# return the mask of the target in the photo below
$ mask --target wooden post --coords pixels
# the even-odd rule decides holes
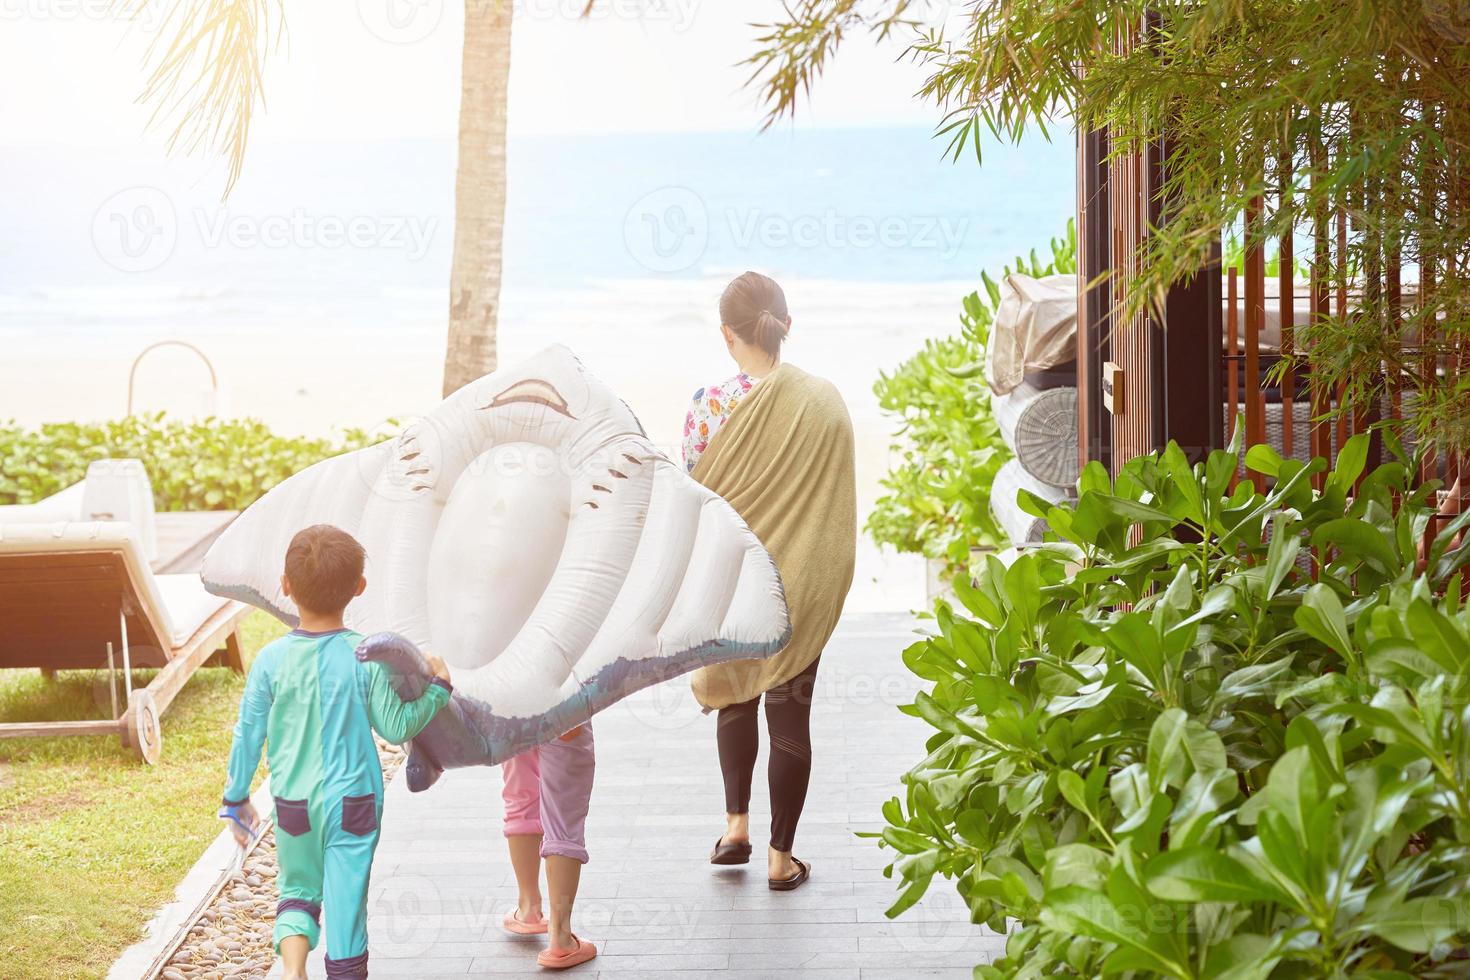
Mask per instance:
[[[1280,354],[1285,360],[1285,369],[1281,377],[1282,435],[1283,445],[1282,456],[1290,458],[1294,451],[1294,412],[1295,378],[1293,365],[1294,351],[1294,253],[1292,225],[1287,221],[1279,245],[1278,291],[1280,331]],[[1279,210],[1289,215],[1291,210],[1291,165],[1289,156],[1281,159]]]
[[[224,655],[224,664],[238,674],[245,674],[245,669],[238,628],[236,628],[225,638]]]
[[[1104,131],[1079,132],[1077,225],[1078,309],[1077,351],[1078,381],[1078,447],[1080,466],[1095,458],[1111,468],[1111,428],[1101,395],[1101,376],[1111,319],[1111,285],[1104,277],[1112,262],[1109,187],[1108,139]]]
[[[1228,271],[1227,350],[1228,379],[1227,384],[1228,393],[1227,398],[1229,439],[1233,440],[1238,426],[1239,401],[1238,365],[1240,354],[1240,349],[1238,325],[1238,271],[1232,262]]]
[[[1264,254],[1261,230],[1263,201],[1258,195],[1248,203],[1245,212],[1245,250],[1244,254],[1245,280],[1244,375],[1242,394],[1245,407],[1246,443],[1252,445],[1266,442],[1263,397],[1260,374],[1259,347],[1264,315]],[[1258,490],[1264,490],[1264,480],[1256,480],[1257,475],[1248,469],[1245,477],[1256,483]]]
[[[1313,256],[1310,280],[1312,341],[1314,347],[1321,343],[1320,333],[1329,314],[1326,272],[1330,261],[1330,248],[1328,238],[1328,212],[1324,204],[1318,204],[1313,215]],[[1312,423],[1310,440],[1312,456],[1330,460],[1332,456],[1330,427],[1325,418],[1331,407],[1331,398],[1327,385],[1320,377],[1314,365],[1309,376]],[[1317,178],[1325,153],[1319,136],[1313,140],[1310,151],[1314,183]],[[1312,477],[1314,486],[1320,492],[1325,485],[1325,474],[1317,473]]]
[[[1345,325],[1348,320],[1347,216],[1345,211],[1339,209],[1337,213],[1337,248],[1336,265],[1337,287],[1337,315],[1341,323]],[[1347,396],[1346,382],[1339,382],[1336,427],[1336,448],[1340,451],[1349,436],[1349,410],[1346,404]]]

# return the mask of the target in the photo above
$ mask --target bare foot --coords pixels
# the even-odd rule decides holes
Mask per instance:
[[[721,839],[721,843],[749,843],[749,813],[736,814],[727,812],[727,830]]]
[[[800,872],[800,866],[795,863],[790,852],[783,852],[777,851],[773,848],[768,848],[768,876],[770,880],[777,881],[792,878]]]

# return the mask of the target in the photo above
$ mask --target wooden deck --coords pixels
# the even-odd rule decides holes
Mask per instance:
[[[937,881],[922,903],[892,922],[882,914],[897,892],[880,871],[891,855],[854,832],[880,828],[882,801],[902,791],[897,778],[922,755],[927,726],[895,710],[919,685],[899,659],[914,626],[907,615],[847,616],[828,649],[818,679],[814,724],[815,772],[794,852],[814,866],[811,883],[791,894],[766,889],[762,839],[769,818],[762,751],[751,812],[759,858],[745,869],[715,869],[707,863],[708,852],[723,828],[723,804],[712,717],[702,716],[683,679],[641,693],[596,716],[598,771],[588,832],[591,860],[584,872],[573,927],[600,948],[600,957],[569,972],[576,976],[786,978],[795,970],[804,978],[971,978],[973,965],[999,955],[1003,939],[971,923],[950,882]],[[388,787],[383,834],[370,898],[371,975],[375,977],[455,978],[539,975],[533,959],[542,941],[508,936],[499,923],[516,895],[502,834],[499,769],[452,771],[425,794],[409,794],[401,777]],[[312,976],[324,976],[320,948],[314,956]]]

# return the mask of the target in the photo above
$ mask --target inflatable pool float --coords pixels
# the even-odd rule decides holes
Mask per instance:
[[[450,706],[414,740],[408,763],[410,788],[423,790],[447,767],[494,764],[559,735],[636,690],[709,664],[771,656],[782,648],[791,632],[781,581],[771,557],[733,509],[654,448],[629,408],[562,346],[466,385],[389,442],[317,463],[278,485],[245,511],[220,537],[206,556],[201,576],[209,592],[246,601],[295,626],[297,610],[279,586],[284,554],[292,535],[311,524],[330,523],[354,535],[366,548],[368,589],[346,609],[346,625],[369,636],[358,656],[385,662],[402,697],[415,697],[428,678],[419,647],[449,663],[456,692]]]

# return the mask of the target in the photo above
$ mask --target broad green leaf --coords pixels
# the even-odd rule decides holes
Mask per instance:
[[[1364,663],[1373,674],[1389,678],[1406,686],[1412,686],[1425,679],[1442,676],[1446,669],[1410,638],[1388,637],[1372,642],[1364,652]]]
[[[1237,775],[1231,769],[1219,769],[1214,771],[1193,773],[1186,781],[1170,816],[1170,847],[1186,847],[1196,843],[1222,808],[1235,799],[1238,793]]]
[[[1296,559],[1300,549],[1301,540],[1296,531],[1297,522],[1286,514],[1278,514],[1273,518],[1271,536],[1266,563],[1266,571],[1264,587],[1264,598],[1267,602],[1274,596],[1289,573],[1294,569]]]
[[[1239,861],[1220,851],[1204,847],[1191,847],[1178,850],[1172,849],[1149,860],[1144,868],[1149,891],[1156,896],[1169,901],[1186,902],[1284,902],[1287,898],[1272,886],[1259,880]]]
[[[1331,705],[1326,710],[1333,714],[1344,714],[1375,730],[1375,736],[1387,741],[1411,747],[1427,758],[1435,758],[1438,754],[1433,739],[1403,691],[1397,688],[1389,687],[1378,691],[1371,704],[1365,705],[1356,701]]]
[[[1340,781],[1343,777],[1341,757],[1330,748],[1314,720],[1305,713],[1293,719],[1287,728],[1286,747],[1290,749],[1305,747],[1321,778],[1331,781]],[[1338,745],[1335,739],[1332,746]]]
[[[1296,610],[1294,618],[1297,624],[1311,636],[1345,657],[1349,657],[1353,647],[1349,634],[1343,607],[1335,592],[1327,586],[1319,583],[1312,586],[1305,595],[1302,606]]]
[[[1245,453],[1245,463],[1248,468],[1264,475],[1274,477],[1280,474],[1282,463],[1282,458],[1278,452],[1268,444],[1253,444]]]
[[[894,918],[906,911],[921,899],[927,890],[932,879],[928,877],[924,877],[911,881],[898,898],[885,912],[885,917]]]
[[[1308,833],[1311,823],[1311,813],[1316,807],[1324,805],[1320,793],[1321,787],[1314,764],[1306,747],[1287,750],[1277,761],[1270,771],[1266,787],[1262,792],[1268,801],[1270,808],[1281,814],[1295,832],[1300,843],[1304,845],[1310,840]]]
[[[1390,540],[1376,527],[1364,520],[1349,518],[1340,518],[1321,525],[1312,535],[1312,544],[1320,550],[1335,545],[1343,556],[1361,561],[1381,574],[1390,577],[1395,574],[1401,563]]]
[[[1104,885],[1110,865],[1110,857],[1098,848],[1084,843],[1072,843],[1053,848],[1046,853],[1046,863],[1043,869],[1043,881],[1047,894],[1068,886],[1101,889]]]
[[[998,308],[1001,301],[1001,292],[997,283],[991,278],[987,272],[981,271],[981,278],[992,309]]]
[[[1163,712],[1155,721],[1149,734],[1147,764],[1151,787],[1156,790],[1165,786],[1181,786],[1190,771],[1211,771],[1228,767],[1224,746],[1218,735],[1187,715],[1182,709],[1173,708]]]
[[[1211,588],[1204,597],[1198,610],[1177,624],[1176,628],[1187,626],[1213,618],[1228,610],[1235,603],[1236,593],[1234,587],[1228,583],[1222,583]]]
[[[1047,894],[1040,912],[1042,924],[1058,931],[1084,935],[1103,942],[1113,943],[1140,953],[1160,971],[1175,977],[1189,977],[1188,967],[1174,958],[1162,935],[1152,930],[1144,930],[1135,924],[1136,915],[1130,916],[1120,912],[1106,894],[1077,886],[1069,886]]]
[[[927,693],[920,690],[915,697],[914,707],[919,716],[939,730],[952,734],[983,738],[984,733],[971,722],[960,718],[955,713],[944,708]]]
[[[1409,604],[1405,617],[1406,622],[1413,637],[1425,654],[1433,658],[1448,675],[1455,676],[1463,672],[1470,663],[1470,638],[1460,632],[1450,618],[1432,607],[1430,603],[1422,599],[1416,599]]]
[[[1160,636],[1148,618],[1138,612],[1130,612],[1123,615],[1106,630],[1104,638],[1109,647],[1127,662],[1137,668],[1152,684],[1162,684],[1165,658]]]
[[[1109,493],[1112,489],[1112,482],[1107,469],[1098,460],[1089,460],[1079,473],[1078,487],[1079,495],[1085,496],[1097,493]]]
[[[1221,681],[1217,695],[1217,699],[1263,697],[1271,696],[1280,682],[1291,676],[1291,665],[1296,655],[1293,653],[1274,661],[1244,667],[1229,674]]]
[[[1153,795],[1145,766],[1141,763],[1132,763],[1113,775],[1109,783],[1110,796],[1122,816],[1127,819],[1146,807]]]
[[[1095,707],[1106,702],[1119,687],[1115,684],[1100,685],[1090,684],[1080,689],[1077,695],[1053,697],[1047,704],[1047,714],[1055,716]]]
[[[931,849],[934,845],[934,840],[906,828],[891,825],[883,828],[881,834],[883,841],[901,853],[908,855],[916,855]]]
[[[1353,696],[1355,689],[1352,683],[1341,673],[1331,673],[1287,684],[1276,696],[1275,705],[1280,707],[1290,700],[1296,698],[1319,703],[1333,703],[1342,701]]]
[[[1035,555],[1023,554],[1008,569],[1005,576],[1005,590],[1007,602],[1013,616],[1019,617],[1022,626],[1028,629],[1035,624],[1041,601],[1041,584]]]
[[[1203,976],[1209,980],[1266,980],[1282,959],[1285,937],[1280,935],[1269,937],[1255,933],[1238,933],[1222,943],[1212,946],[1207,954]]]
[[[1166,446],[1161,458],[1161,464],[1169,474],[1173,486],[1178,492],[1183,504],[1183,516],[1201,526],[1205,523],[1206,518],[1203,498],[1198,480],[1191,465],[1176,442],[1171,439]]]
[[[1215,450],[1210,453],[1206,461],[1206,491],[1212,507],[1216,506],[1216,502],[1224,496],[1229,486],[1230,477],[1238,470],[1238,456],[1231,452],[1223,450]]]
[[[1089,808],[1086,797],[1086,788],[1083,778],[1073,770],[1061,770],[1057,776],[1058,788],[1067,802],[1080,811],[1088,812]]]
[[[1463,896],[1425,896],[1385,904],[1378,908],[1370,902],[1354,926],[1355,930],[1369,932],[1404,950],[1424,954],[1465,929],[1466,915],[1470,910]]]
[[[1326,483],[1326,493],[1338,493],[1346,497],[1351,493],[1353,485],[1365,467],[1371,438],[1367,433],[1360,433],[1350,437],[1339,450],[1334,469],[1329,473]]]

